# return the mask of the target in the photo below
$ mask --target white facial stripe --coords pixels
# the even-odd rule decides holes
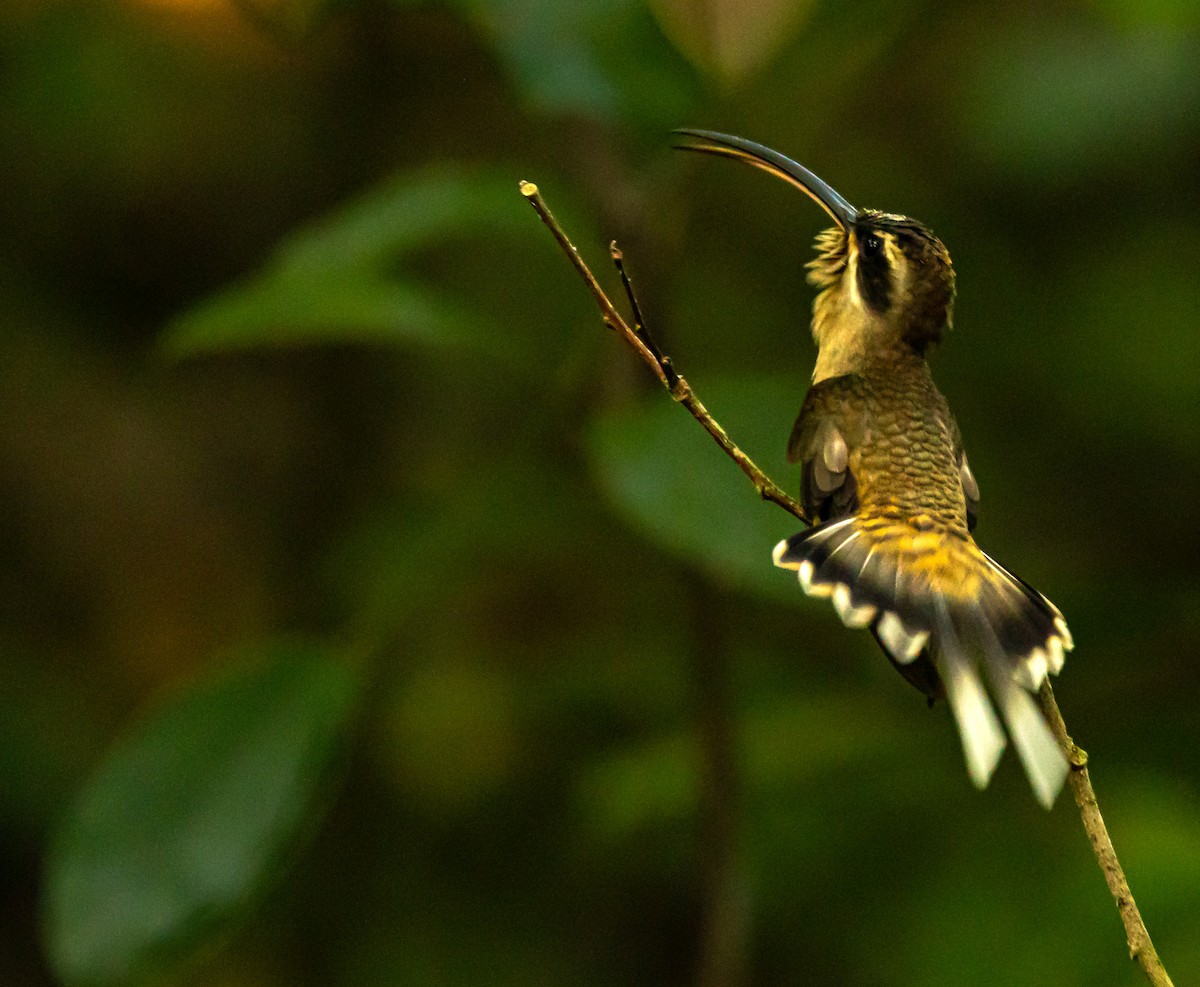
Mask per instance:
[[[848,291],[850,300],[853,306],[858,309],[863,309],[863,302],[859,292],[857,274],[858,259],[859,255],[856,237],[850,237],[849,252],[844,278],[848,281]]]

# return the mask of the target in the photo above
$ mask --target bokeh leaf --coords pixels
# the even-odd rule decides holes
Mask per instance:
[[[330,14],[340,5],[338,0],[234,0],[234,5],[247,18],[258,27],[284,39],[293,40],[307,37]]]
[[[690,114],[699,94],[696,80],[687,63],[662,46],[660,30],[639,0],[602,0],[590,3],[563,3],[556,0],[455,0],[455,5],[464,11],[476,24],[507,71],[523,101],[546,113],[592,117],[628,125],[635,120],[658,132],[668,129]]]
[[[324,219],[289,236],[281,245],[271,267],[279,271],[314,274],[330,270],[379,270],[421,247],[455,236],[479,235],[501,229],[527,230],[529,217],[521,199],[515,195],[516,180],[511,173],[473,170],[444,164],[431,169],[400,174]]]
[[[78,798],[53,844],[47,867],[44,936],[50,961],[65,984],[122,984],[183,961],[199,938],[230,922],[267,883],[321,800],[321,785],[357,695],[355,675],[318,648],[309,646],[278,645],[269,648],[252,664],[199,684],[161,709],[114,749]]]
[[[1145,229],[1128,233],[1113,244],[1089,246],[1085,267],[1069,271],[1055,283],[1055,302],[1063,316],[1055,323],[1064,328],[1050,338],[1065,360],[1078,353],[1088,352],[1089,358],[1078,374],[1065,381],[1055,380],[1055,386],[1076,389],[1078,402],[1115,434],[1129,431],[1129,440],[1144,442],[1147,429],[1161,442],[1182,454],[1200,408],[1200,391],[1193,374],[1181,373],[1179,368],[1200,366],[1200,339],[1194,330],[1194,297],[1190,290],[1194,263],[1186,246],[1192,236],[1190,228],[1170,222],[1148,222]],[[1094,327],[1107,324],[1119,326],[1152,326],[1150,338],[1136,331],[1098,333]],[[1129,271],[1153,272],[1154,277],[1129,278]],[[1120,389],[1122,401],[1112,402],[1110,395]]]
[[[500,337],[501,331],[483,314],[470,311],[420,285],[372,276],[329,271],[307,278],[281,274],[235,286],[175,321],[165,342],[175,356],[267,346],[290,346],[321,342],[393,343],[422,343],[451,346]]]
[[[957,94],[965,132],[973,135],[979,151],[990,164],[1013,175],[1035,178],[1038,184],[1068,185],[1125,168],[1141,175],[1148,161],[1158,167],[1164,155],[1174,154],[1200,107],[1200,70],[1194,38],[1185,33],[1141,28],[1118,37],[1080,28],[1076,25],[1041,26],[1001,54],[992,45],[974,62],[975,78]],[[1121,154],[1114,154],[1114,141],[1120,141]]]
[[[814,5],[812,0],[716,0],[651,0],[650,6],[666,34],[692,63],[708,74],[728,82],[737,82],[763,66],[787,43],[809,15]]]
[[[595,48],[589,41],[597,21],[604,16],[610,17],[628,5],[628,0],[609,0],[596,4],[572,4],[541,0],[504,0],[490,3],[466,2],[462,6],[473,11],[491,37],[497,50],[529,99],[544,110],[554,112],[584,112],[602,117],[617,116],[618,89],[598,63]]]
[[[798,592],[793,576],[771,565],[772,546],[799,528],[801,523],[772,504],[761,501],[745,477],[688,414],[663,395],[655,395],[645,403],[601,417],[590,435],[591,462],[598,481],[611,500],[635,525],[661,545],[696,564],[721,586],[746,590],[792,601]],[[697,381],[697,388],[709,410],[756,463],[785,488],[799,486],[784,471],[784,442],[803,396],[802,384],[772,377]]]
[[[528,218],[515,191],[513,176],[445,168],[401,175],[326,218],[285,239],[262,272],[220,293],[173,321],[165,334],[164,345],[176,356],[257,346],[334,341],[461,344],[474,342],[486,349],[501,335],[488,315],[470,309],[424,285],[417,275],[403,271],[414,252],[460,237],[494,235],[497,230],[527,228]]]
[[[872,765],[872,771],[890,769],[889,762],[912,757],[912,740],[905,744],[902,719],[895,715],[895,706],[880,699],[825,693],[816,699],[763,702],[737,715],[739,776],[745,779],[746,799],[753,805],[778,796],[790,801],[813,786],[825,785],[831,777]],[[616,751],[594,762],[581,777],[577,794],[582,814],[599,838],[617,841],[634,839],[649,828],[688,820],[697,813],[701,800],[702,757],[695,733],[674,733]]]

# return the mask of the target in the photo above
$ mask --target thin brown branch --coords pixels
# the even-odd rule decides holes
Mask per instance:
[[[619,334],[650,368],[675,400],[684,406],[751,481],[762,498],[778,505],[806,524],[811,523],[800,505],[776,484],[733,442],[725,431],[713,418],[684,378],[675,372],[669,359],[662,356],[649,337],[644,326],[631,327],[615,307],[543,200],[535,183],[521,181],[519,190],[527,198],[582,278],[599,307],[603,319],[608,326]]]
[[[521,181],[519,190],[526,196],[584,280],[600,308],[602,317],[648,364],[675,400],[681,402],[755,485],[761,497],[784,508],[807,525],[811,523],[798,503],[788,496],[741,451],[700,402],[683,377],[676,374],[669,358],[663,356],[636,315],[636,328],[631,328],[613,305],[543,201],[535,184]],[[1131,958],[1136,961],[1153,987],[1174,987],[1157,954],[1131,892],[1101,814],[1087,768],[1087,753],[1071,741],[1048,680],[1038,693],[1039,704],[1071,766],[1069,778],[1082,823],[1124,924]],[[613,251],[636,314],[637,307],[620,261],[620,254],[613,243]]]
[[[1173,987],[1173,983],[1160,960],[1130,889],[1099,808],[1097,799],[1089,777],[1087,752],[1074,743],[1067,730],[1048,679],[1038,694],[1039,704],[1070,765],[1069,782],[1093,851],[1116,905],[1125,930],[1130,956],[1136,961],[1153,987]]]

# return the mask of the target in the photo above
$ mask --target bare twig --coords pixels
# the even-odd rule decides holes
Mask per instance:
[[[610,244],[610,255],[620,276],[634,320],[633,331],[643,342],[663,371],[664,382],[669,390],[677,386],[679,377],[669,357],[665,356],[658,347],[645,324],[631,280],[625,268],[623,254],[614,240]]]
[[[641,320],[615,242],[610,248],[626,286],[635,315],[636,328],[631,328],[617,311],[543,201],[534,183],[520,182],[520,191],[527,197],[584,280],[600,307],[605,323],[621,334],[656,374],[675,400],[683,404],[754,484],[762,497],[783,507],[806,524],[811,524],[799,504],[787,495],[742,452],[698,400],[685,380],[675,372],[670,360],[660,353]],[[1071,767],[1069,778],[1084,828],[1124,924],[1131,957],[1136,961],[1153,987],[1174,987],[1156,951],[1133,897],[1104,822],[1087,769],[1087,755],[1069,736],[1048,680],[1038,694],[1039,703]]]
[[[1156,987],[1173,987],[1173,983],[1159,958],[1132,894],[1103,819],[1087,768],[1088,757],[1086,752],[1074,743],[1068,732],[1049,682],[1045,680],[1038,696],[1039,704],[1070,765],[1069,782],[1095,856],[1116,904],[1125,930],[1130,955],[1139,965],[1150,983]]]
[[[640,324],[636,330],[630,326],[614,306],[544,202],[535,184],[522,181],[519,190],[530,202],[584,281],[599,306],[603,320],[626,341],[652,370],[674,399],[685,407],[750,480],[762,498],[777,504],[806,524],[810,523],[799,503],[780,488],[733,442],[700,401],[684,378],[675,372],[669,359],[661,355],[646,331]],[[617,250],[615,260],[621,256]]]

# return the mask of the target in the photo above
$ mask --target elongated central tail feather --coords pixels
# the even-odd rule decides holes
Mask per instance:
[[[987,786],[1007,740],[996,714],[997,707],[1037,797],[1048,809],[1061,788],[1067,773],[1067,761],[1032,699],[1048,673],[1058,673],[1073,642],[1062,615],[1048,599],[985,555],[964,532],[938,530],[930,525],[855,516],[828,522],[781,542],[773,552],[776,565],[796,570],[806,594],[830,598],[841,619],[850,627],[870,627],[884,652],[907,679],[933,699],[944,691],[958,728],[970,777],[979,788]]]

